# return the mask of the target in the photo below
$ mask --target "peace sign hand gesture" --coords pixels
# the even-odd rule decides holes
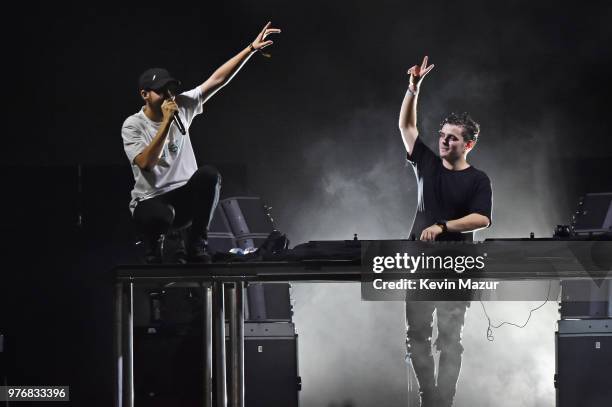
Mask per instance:
[[[281,30],[276,28],[270,28],[272,22],[268,22],[252,43],[252,48],[256,51],[260,50],[274,43],[272,40],[266,40],[268,35],[281,32]]]
[[[428,56],[425,56],[421,65],[415,65],[409,69],[407,73],[410,75],[410,85],[414,90],[418,90],[418,89],[423,78],[433,69],[435,65],[427,65],[428,60]]]

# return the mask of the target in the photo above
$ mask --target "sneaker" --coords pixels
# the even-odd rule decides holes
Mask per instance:
[[[175,231],[170,234],[166,240],[165,249],[167,253],[173,253],[169,256],[171,262],[177,264],[187,264],[187,252],[185,246],[183,235],[180,231]]]
[[[187,261],[195,263],[199,263],[210,264],[212,261],[212,257],[208,250],[207,243],[205,239],[197,238],[188,244],[187,255]]]
[[[165,237],[164,234],[153,237],[145,237],[144,241],[145,245],[145,249],[144,262],[147,264],[159,264],[163,263],[163,255],[164,241]]]
[[[172,257],[173,263],[180,264],[184,264],[188,263],[188,256],[186,251],[184,250],[178,250],[174,252]]]

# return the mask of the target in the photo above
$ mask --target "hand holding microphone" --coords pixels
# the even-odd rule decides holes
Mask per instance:
[[[171,117],[172,121],[175,123],[182,135],[186,135],[186,130],[179,115],[178,111],[178,107],[175,101],[175,97],[170,90],[166,90],[167,97],[162,104],[162,112],[164,116],[164,119],[168,119]]]
[[[173,99],[167,99],[162,102],[161,108],[164,121],[165,120],[173,120],[174,113],[178,111],[178,107],[176,103]]]

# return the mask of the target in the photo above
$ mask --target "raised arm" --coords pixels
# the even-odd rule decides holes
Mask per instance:
[[[409,85],[401,106],[399,118],[399,127],[407,153],[411,153],[418,134],[417,123],[417,112],[416,112],[418,96],[422,79],[433,69],[434,65],[427,65],[428,57],[425,56],[420,67],[416,65],[408,70],[410,77]]]
[[[222,65],[201,85],[205,101],[214,95],[220,89],[231,81],[231,80],[254,53],[272,44],[272,40],[266,40],[267,36],[274,33],[280,33],[282,30],[275,28],[270,28],[271,22],[268,22],[252,43]]]

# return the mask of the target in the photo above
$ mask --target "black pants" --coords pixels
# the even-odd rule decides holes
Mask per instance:
[[[461,343],[462,330],[466,311],[470,304],[470,301],[406,301],[407,342],[407,356],[412,364],[419,383],[420,392],[426,396],[436,393],[439,397],[437,406],[451,406],[453,401],[461,366],[461,357],[463,350]],[[431,350],[431,342],[434,309],[437,314],[438,337],[436,341],[436,347],[440,354],[437,385],[434,376],[434,360]]]
[[[186,228],[191,222],[191,227],[188,234],[188,238],[191,242],[196,239],[206,239],[209,225],[212,218],[219,199],[221,184],[221,175],[213,166],[202,166],[194,173],[185,185],[161,195],[139,202],[134,210],[133,218],[141,232],[145,234],[146,239],[155,239],[160,235],[168,233],[170,229],[177,229]]]

